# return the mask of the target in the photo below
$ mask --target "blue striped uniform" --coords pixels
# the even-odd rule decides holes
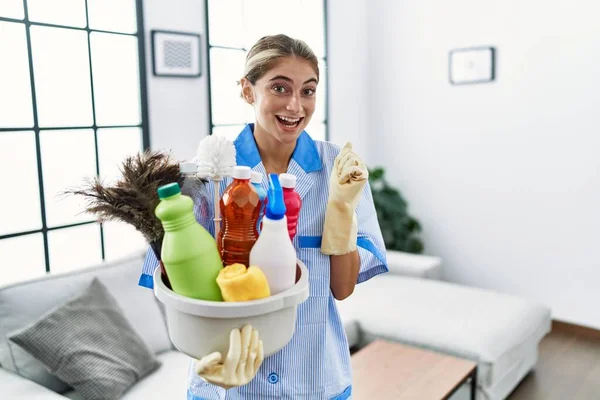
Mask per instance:
[[[314,141],[304,131],[299,137],[287,171],[297,177],[296,189],[303,201],[297,228],[297,234],[293,241],[299,259],[303,261],[309,270],[310,297],[298,308],[295,334],[288,345],[275,354],[265,359],[255,378],[247,385],[225,391],[219,387],[210,385],[196,374],[191,364],[188,400],[211,399],[328,399],[342,400],[351,398],[352,378],[349,348],[343,325],[337,310],[335,300],[330,289],[330,258],[320,252],[321,237],[328,198],[330,173],[340,148],[328,142]],[[388,271],[385,255],[385,249],[375,210],[369,185],[367,183],[357,209],[358,225],[358,248],[361,264],[357,283],[363,282],[378,274]],[[268,189],[268,179],[253,136],[253,124],[248,124],[235,141],[237,164],[248,166],[263,174],[262,187]],[[144,272],[140,284],[145,285],[158,263],[150,250],[144,264]],[[212,215],[197,215],[198,220],[214,235]],[[232,180],[228,179],[221,183],[221,193]],[[208,183],[208,192],[213,193],[213,185]]]

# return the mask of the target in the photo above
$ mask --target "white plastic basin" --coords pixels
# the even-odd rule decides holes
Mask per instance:
[[[300,277],[294,286],[288,290],[263,299],[243,302],[221,302],[198,300],[179,295],[166,287],[162,281],[159,267],[154,271],[154,292],[159,301],[163,303],[165,308],[169,335],[174,347],[191,357],[198,359],[216,351],[220,352],[224,358],[228,352],[230,331],[235,328],[241,329],[247,323],[258,330],[260,338],[263,342],[263,350],[266,357],[280,350],[291,340],[295,329],[297,306],[309,297],[308,269],[299,259],[297,263],[300,270]]]

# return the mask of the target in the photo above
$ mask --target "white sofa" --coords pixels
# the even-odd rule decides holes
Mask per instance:
[[[506,398],[530,370],[534,369],[537,359],[539,342],[551,330],[551,314],[549,308],[517,297],[426,278],[438,278],[442,276],[440,258],[393,252],[388,252],[389,273],[380,275],[356,287],[355,292],[347,299],[338,303],[338,308],[343,319],[351,347],[359,349],[376,338],[382,338],[457,356],[475,361],[478,365],[477,384],[477,400],[500,400]]]
[[[503,400],[536,363],[538,342],[550,329],[550,311],[545,307],[513,297],[487,291],[455,285],[434,279],[442,276],[440,258],[388,252],[390,273],[378,276],[358,286],[352,296],[338,304],[351,347],[360,348],[375,338],[384,338],[436,350],[474,360],[478,362],[478,400]],[[125,260],[62,275],[50,275],[40,279],[0,288],[0,399],[79,399],[77,393],[67,390],[56,381],[40,372],[41,365],[8,342],[7,335],[30,322],[84,289],[96,276],[108,287],[131,324],[162,363],[159,369],[136,384],[125,395],[124,400],[169,399],[186,399],[189,358],[175,350],[169,341],[163,312],[151,290],[137,286],[143,258],[141,254]]]
[[[25,325],[84,289],[89,285],[94,277],[98,277],[107,287],[116,300],[134,329],[156,355],[162,364],[157,370],[134,385],[124,396],[124,400],[170,399],[186,399],[189,358],[173,348],[169,340],[163,313],[151,290],[137,286],[143,260],[142,253],[123,260],[62,275],[48,275],[43,278],[0,288],[0,399],[31,399],[39,400],[66,399],[80,399],[77,393],[67,388],[59,381],[41,373],[44,367],[6,339],[8,334]]]

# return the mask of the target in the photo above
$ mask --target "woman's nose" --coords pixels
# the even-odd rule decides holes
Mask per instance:
[[[299,96],[299,94],[295,94],[291,96],[286,108],[289,112],[299,113],[301,108],[301,104]]]

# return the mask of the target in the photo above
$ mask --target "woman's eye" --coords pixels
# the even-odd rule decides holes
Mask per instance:
[[[315,94],[316,90],[311,88],[306,88],[308,89],[304,89],[304,95],[309,96],[311,96]]]
[[[274,87],[273,85],[273,90],[278,93],[284,93],[286,92],[286,88],[284,86],[280,85],[275,85]]]

